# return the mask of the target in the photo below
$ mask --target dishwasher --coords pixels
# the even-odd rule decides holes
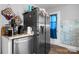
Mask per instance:
[[[33,41],[32,39],[34,38],[31,36],[28,37],[26,37],[15,39],[14,38],[13,44],[14,42],[13,47],[13,54],[31,54],[33,51],[33,45],[32,47],[33,43],[32,45]]]

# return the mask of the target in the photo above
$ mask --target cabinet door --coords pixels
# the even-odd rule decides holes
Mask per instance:
[[[32,37],[24,37],[26,38],[15,39],[14,42],[14,54],[27,54],[32,53],[32,49],[33,51],[32,46],[33,48],[32,43]]]

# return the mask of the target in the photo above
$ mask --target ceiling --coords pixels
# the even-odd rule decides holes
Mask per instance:
[[[67,4],[34,4],[37,6],[41,8],[43,8],[47,10],[53,9],[59,7],[61,7]]]

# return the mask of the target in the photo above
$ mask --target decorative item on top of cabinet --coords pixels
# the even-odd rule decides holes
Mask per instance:
[[[22,22],[21,18],[19,17],[21,16],[15,16],[15,22],[18,27]]]
[[[14,13],[11,8],[5,8],[5,9],[1,11],[1,14],[8,20],[9,20],[13,17]]]

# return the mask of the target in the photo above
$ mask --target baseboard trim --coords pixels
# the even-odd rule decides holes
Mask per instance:
[[[56,42],[52,41],[51,42],[51,46],[52,44],[56,45],[67,48],[68,50],[72,52],[76,52],[79,51],[79,47],[72,46],[64,44],[60,43],[62,42],[58,42],[54,41]]]

